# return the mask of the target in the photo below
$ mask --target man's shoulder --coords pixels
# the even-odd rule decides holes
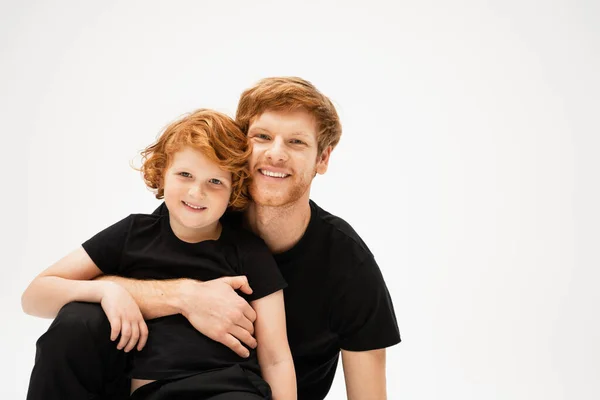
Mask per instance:
[[[315,214],[317,228],[320,232],[320,236],[325,235],[330,245],[336,251],[342,251],[358,257],[361,260],[368,257],[372,257],[372,253],[364,241],[356,231],[346,220],[323,209],[311,200],[311,209]]]

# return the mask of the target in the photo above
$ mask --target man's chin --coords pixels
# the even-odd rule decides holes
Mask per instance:
[[[290,199],[288,194],[267,192],[263,191],[254,190],[250,190],[251,197],[254,203],[259,206],[270,207],[274,207],[283,206],[289,203],[291,199]]]
[[[254,197],[253,195],[253,201],[257,206],[268,207],[278,207],[287,205],[291,201],[285,201],[287,200],[281,198],[264,196],[260,197]]]
[[[250,186],[250,194],[255,204],[259,206],[270,207],[275,207],[288,206],[293,204],[300,200],[309,188],[309,186],[297,186],[290,190],[268,190],[271,188],[261,188],[254,186]]]

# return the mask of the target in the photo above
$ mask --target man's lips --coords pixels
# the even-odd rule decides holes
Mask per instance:
[[[287,173],[283,171],[272,168],[259,168],[258,170],[260,174],[261,174],[268,177],[282,179],[289,177],[291,174]]]

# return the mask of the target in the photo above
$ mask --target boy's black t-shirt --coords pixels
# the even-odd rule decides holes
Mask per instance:
[[[170,226],[168,214],[158,215],[133,214],[97,234],[82,245],[95,264],[106,274],[116,275],[138,279],[165,279],[188,278],[206,281],[226,276],[246,275],[253,290],[251,295],[240,294],[248,301],[256,300],[286,287],[286,283],[282,277],[267,247],[261,239],[240,227],[224,222],[222,232],[218,239],[192,243],[181,241],[173,232]],[[147,344],[141,352],[134,350],[130,376],[143,379],[160,379],[181,377],[204,371],[238,364],[260,374],[255,350],[251,350],[250,358],[242,358],[225,346],[201,334],[181,315],[173,315],[147,321],[149,332]]]
[[[389,347],[400,342],[400,336],[392,301],[381,273],[372,253],[351,226],[343,220],[325,211],[310,200],[311,217],[308,227],[302,238],[291,250],[273,256],[288,286],[284,291],[288,338],[294,361],[298,385],[298,400],[322,400],[329,391],[336,371],[340,350],[365,351]],[[243,220],[241,213],[227,213],[223,218],[233,224],[241,224]],[[167,213],[163,203],[154,213]]]

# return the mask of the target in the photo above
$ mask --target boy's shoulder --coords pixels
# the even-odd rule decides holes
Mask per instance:
[[[221,217],[220,221],[225,229],[227,229],[228,234],[238,247],[251,250],[253,247],[258,246],[261,250],[267,247],[262,239],[244,226],[244,221],[243,212],[235,211],[228,211]]]

